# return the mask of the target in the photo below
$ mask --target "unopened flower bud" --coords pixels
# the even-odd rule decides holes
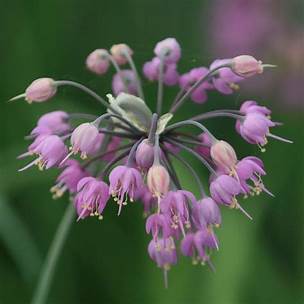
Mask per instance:
[[[253,56],[247,55],[239,55],[241,56],[234,57],[232,60],[232,70],[237,74],[245,78],[253,76],[257,74],[261,74],[263,71],[263,66],[261,61],[256,60]]]
[[[49,99],[55,95],[57,91],[57,87],[54,80],[50,78],[39,78],[32,82],[25,92],[25,98],[28,103],[35,102],[41,102],[49,100]]]
[[[221,140],[217,141],[211,146],[210,153],[212,159],[218,167],[228,170],[228,172],[234,167],[237,161],[237,157],[235,151],[231,145],[225,141]]]
[[[167,193],[169,191],[170,179],[169,173],[165,167],[159,164],[157,164],[150,167],[150,168],[147,175],[147,184],[150,191],[155,197],[161,197]]]
[[[128,45],[124,44],[116,44],[111,47],[110,51],[115,61],[120,65],[122,65],[128,62],[126,54],[130,54],[128,55],[131,56],[133,55],[133,51],[132,50]]]
[[[148,169],[153,165],[154,157],[154,146],[150,142],[148,139],[144,139],[139,145],[136,151],[136,156],[135,154],[137,166],[138,165],[141,169]]]
[[[110,64],[109,61],[109,55],[107,50],[103,49],[97,49],[95,50],[89,54],[86,60],[86,65],[88,69],[94,73],[101,75],[106,73],[108,69]]]
[[[179,44],[176,40],[175,38],[167,38],[157,43],[154,49],[154,52],[157,57],[161,58],[163,57],[166,63],[174,63],[178,62],[181,56],[181,49]]]

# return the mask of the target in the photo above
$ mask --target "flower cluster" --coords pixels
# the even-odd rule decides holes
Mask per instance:
[[[202,122],[210,118],[229,117],[235,120],[236,130],[244,140],[259,147],[263,151],[269,137],[290,142],[270,132],[277,124],[270,119],[271,110],[253,101],[244,101],[239,110],[216,110],[199,114],[194,117],[172,123],[175,114],[189,99],[196,103],[206,103],[209,90],[216,90],[224,94],[231,94],[244,79],[263,72],[263,68],[268,66],[248,55],[244,55],[229,59],[216,60],[208,67],[196,67],[181,75],[178,71],[178,63],[181,58],[181,47],[174,38],[168,38],[157,43],[154,50],[154,57],[143,65],[143,73],[149,81],[156,81],[158,85],[156,110],[152,112],[146,104],[139,73],[133,60],[133,51],[125,44],[114,45],[111,50],[97,49],[87,57],[86,65],[89,70],[99,75],[107,73],[112,65],[115,71],[112,83],[113,95],[108,94],[108,102],[86,86],[72,81],[43,78],[34,81],[24,93],[11,100],[23,97],[30,102],[44,102],[53,97],[61,86],[69,85],[84,91],[106,107],[106,112],[100,115],[68,113],[61,111],[50,112],[42,116],[29,136],[33,141],[19,158],[34,157],[21,171],[37,164],[41,170],[56,167],[62,171],[51,189],[55,198],[62,196],[64,192],[69,192],[78,215],[78,220],[93,216],[102,219],[104,211],[112,196],[117,206],[119,215],[129,202],[142,202],[146,219],[146,232],[151,235],[151,241],[148,246],[148,254],[164,272],[166,279],[169,268],[177,262],[178,248],[182,255],[191,257],[194,264],[200,263],[208,265],[213,269],[210,257],[213,251],[219,250],[219,243],[215,231],[221,224],[221,207],[227,206],[240,211],[251,218],[240,204],[240,198],[256,195],[265,192],[272,195],[265,187],[262,178],[266,173],[262,160],[254,156],[248,156],[240,159],[232,146],[223,139],[218,139]],[[196,196],[182,187],[180,177],[175,168],[175,162],[181,162],[197,183],[200,194]],[[185,157],[181,155],[180,151],[185,151],[200,162],[210,175],[210,185],[203,185],[196,170]],[[179,86],[176,97],[171,103],[165,102],[169,109],[167,113],[162,112],[163,104],[164,86]],[[195,134],[181,130],[192,126],[200,131]],[[128,69],[123,68],[128,63]]]

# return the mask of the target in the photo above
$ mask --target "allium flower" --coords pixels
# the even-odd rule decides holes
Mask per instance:
[[[122,205],[126,205],[129,197],[130,201],[133,202],[136,194],[143,187],[143,183],[142,178],[140,172],[136,169],[132,168],[128,166],[118,166],[111,172],[109,176],[110,186],[109,190],[111,195],[112,195],[119,206],[118,216],[121,213]]]
[[[154,49],[154,52],[156,56],[160,58],[164,57],[166,63],[174,63],[178,62],[181,56],[181,49],[179,44],[176,40],[175,38],[167,38],[157,43]]]
[[[118,73],[115,74],[112,81],[112,89],[114,94],[117,95],[122,92],[127,92],[134,95],[137,95],[137,93],[136,76],[132,70],[123,70]]]
[[[57,83],[51,78],[41,78],[34,80],[27,88],[25,92],[25,93],[18,95],[10,99],[10,101],[12,101],[17,100],[21,98],[25,98],[25,99],[29,104],[33,102],[43,102],[48,100],[54,96],[56,94],[57,90]]]
[[[184,74],[180,76],[179,83],[181,88],[185,90],[189,90],[193,84],[197,81],[202,77],[206,76],[209,72],[208,68],[202,67],[198,67],[200,68],[195,68]],[[207,99],[207,95],[206,90],[211,89],[213,89],[213,87],[208,81],[203,83],[191,93],[191,98],[194,102],[199,103],[204,103]]]
[[[51,192],[53,193],[53,198],[58,198],[62,196],[67,190],[71,193],[75,193],[77,190],[77,185],[79,181],[83,178],[88,176],[88,172],[82,167],[81,166],[79,162],[75,160],[68,160],[66,164],[65,163],[65,168],[58,177],[56,185],[51,188]]]
[[[109,54],[107,50],[103,49],[97,49],[88,55],[88,56],[86,60],[86,65],[89,70],[98,75],[102,75],[106,73],[110,65],[109,58]]]
[[[80,125],[79,125],[73,132],[71,136],[71,147],[72,153],[76,154],[81,151],[81,158],[85,159],[87,156],[96,152],[96,145],[99,146],[101,142],[102,139],[99,133],[98,129],[94,124],[90,123],[84,123]]]
[[[195,67],[180,77],[177,71],[177,64],[181,56],[181,48],[174,38],[169,38],[157,43],[154,50],[156,57],[146,63],[143,68],[145,76],[150,80],[157,81],[156,107],[153,112],[147,105],[138,71],[132,57],[133,51],[125,44],[114,45],[110,53],[102,49],[102,57],[97,57],[99,52],[89,55],[86,63],[91,70],[98,74],[106,73],[109,64],[113,65],[116,73],[113,79],[113,90],[116,97],[107,93],[108,102],[96,93],[82,84],[66,80],[52,80],[48,93],[40,95],[40,100],[48,98],[61,86],[68,85],[87,93],[106,108],[106,112],[95,115],[83,113],[67,113],[60,111],[51,112],[41,117],[30,137],[33,141],[25,152],[19,158],[38,155],[36,159],[21,170],[37,164],[42,168],[58,167],[61,172],[52,190],[55,199],[65,192],[69,192],[78,215],[79,220],[95,214],[100,219],[111,194],[118,207],[118,216],[128,201],[141,201],[146,218],[146,232],[152,236],[148,249],[149,255],[164,272],[166,283],[169,267],[177,262],[177,252],[175,244],[179,246],[183,255],[192,257],[197,262],[207,263],[213,269],[209,253],[218,247],[218,241],[213,229],[221,224],[220,208],[224,205],[240,210],[251,219],[238,202],[241,197],[265,192],[271,195],[262,182],[261,178],[265,173],[262,160],[251,156],[238,160],[237,156],[238,152],[227,141],[218,139],[202,122],[206,119],[221,117],[228,117],[236,120],[237,131],[249,142],[264,146],[267,137],[287,141],[269,132],[269,128],[278,125],[270,120],[271,111],[251,100],[245,101],[239,110],[218,110],[202,113],[194,117],[179,121],[175,113],[191,99],[199,103],[207,101],[206,90],[217,90],[225,94],[231,94],[239,81],[259,73],[260,63],[253,58],[244,56],[214,61],[209,68]],[[162,112],[165,85],[174,85],[177,94],[168,106],[169,112]],[[183,188],[180,177],[184,177],[197,184],[200,195],[198,200],[191,192]],[[202,184],[198,171],[206,167],[209,177],[209,190]],[[200,164],[193,166],[189,157],[185,157],[184,153],[197,159]],[[178,172],[173,158],[183,166]],[[128,64],[129,69],[121,70],[120,64]],[[71,145],[69,154],[65,144],[69,140]],[[80,160],[74,160],[76,153],[80,153]],[[82,124],[75,123],[81,118]],[[189,125],[193,129],[187,132]],[[22,98],[23,94],[13,99]]]
[[[155,57],[150,61],[145,63],[143,67],[143,72],[147,79],[151,80],[149,81],[154,81],[159,80],[161,60],[157,57]],[[175,63],[170,63],[172,64],[165,64],[164,69],[163,81],[165,85],[171,86],[176,85],[179,79],[179,75],[177,71],[177,68]]]
[[[77,188],[77,195],[75,196],[74,203],[78,216],[78,220],[83,219],[88,216],[96,216],[100,219],[102,219],[102,213],[106,205],[109,198],[109,188],[107,184],[92,177],[86,177],[81,179],[78,183]]]
[[[228,67],[224,67],[219,69],[217,73],[214,77],[213,80],[213,84],[214,86],[220,93],[225,94],[232,94],[234,91],[239,89],[238,83],[244,79],[244,78],[237,75],[229,68]],[[220,60],[215,60],[210,66],[210,70],[212,70],[216,69],[222,65],[226,65],[231,64],[231,60],[229,59],[222,59]]]
[[[38,158],[23,168],[18,171],[22,171],[34,165],[38,165],[40,170],[47,169],[52,168],[50,167],[58,166],[62,160],[66,157],[67,153],[67,149],[62,140],[58,136],[54,135],[48,135],[50,136],[45,136],[38,138],[35,147],[32,146],[30,150],[32,154],[38,155]]]
[[[66,112],[60,111],[54,111],[43,115],[38,119],[37,126],[32,130],[31,134],[35,136],[46,134],[50,134],[48,135],[54,134],[59,135],[64,133],[70,130],[70,125],[68,121],[69,116]]]

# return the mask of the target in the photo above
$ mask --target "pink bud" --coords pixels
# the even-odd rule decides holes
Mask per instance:
[[[242,55],[240,56],[234,57],[232,60],[232,70],[237,74],[245,78],[253,76],[256,74],[261,74],[263,71],[263,67],[262,62],[257,60],[253,57],[249,55]]]
[[[153,165],[149,170],[147,176],[147,184],[150,191],[155,197],[161,197],[166,194],[169,190],[170,181],[170,177],[168,172],[165,167],[159,164],[155,165]]]
[[[139,145],[136,151],[136,162],[138,166],[142,169],[148,169],[153,165],[154,157],[154,146],[150,142],[148,139],[144,139]]]
[[[95,50],[89,54],[86,60],[86,65],[89,70],[99,75],[106,73],[109,67],[109,55],[107,50],[103,49],[97,49]]]
[[[229,171],[234,167],[237,161],[237,157],[235,152],[232,146],[228,143],[222,140],[220,140],[211,146],[210,153],[211,157],[217,166],[221,168],[225,169]]]
[[[57,88],[54,80],[50,78],[39,78],[32,82],[25,92],[25,99],[29,102],[27,103],[36,102],[41,102],[46,101],[55,95],[57,91]]]
[[[111,47],[110,51],[115,61],[120,65],[124,64],[128,62],[126,55],[126,53],[130,55],[131,57],[133,54],[133,52],[129,46],[125,44],[116,44]]]

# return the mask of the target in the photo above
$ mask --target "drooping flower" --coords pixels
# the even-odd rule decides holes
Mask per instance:
[[[147,218],[146,223],[146,231],[148,234],[151,233],[155,242],[157,242],[160,236],[162,238],[167,238],[172,234],[169,220],[165,215],[161,214],[152,214]]]
[[[171,227],[176,230],[179,229],[185,236],[185,228],[188,229],[191,227],[190,216],[190,205],[195,203],[196,201],[194,196],[191,192],[183,190],[179,190],[173,191],[168,192],[161,202],[161,209],[162,213],[166,215],[170,220]]]
[[[143,186],[142,178],[140,172],[136,169],[128,166],[124,166],[120,165],[122,166],[118,166],[112,170],[109,176],[110,186],[109,190],[111,195],[112,195],[119,206],[118,215],[121,213],[122,206],[127,204],[128,198],[133,202],[137,192],[140,191]]]
[[[82,167],[78,161],[74,160],[68,160],[65,165],[65,168],[58,177],[56,181],[57,181],[56,185],[51,188],[51,192],[53,193],[53,198],[58,198],[62,196],[67,190],[71,193],[75,193],[77,191],[77,187],[78,183],[81,179],[86,177],[89,175],[87,171]]]
[[[240,76],[245,78],[253,76],[257,74],[261,74],[263,71],[263,66],[261,61],[256,60],[253,56],[246,55],[243,55],[235,57],[232,60],[232,68],[233,72]]]
[[[241,113],[246,115],[250,113],[259,113],[263,115],[268,116],[271,114],[271,110],[264,106],[260,106],[257,102],[252,100],[248,100],[248,101],[243,102],[240,108],[240,111]]]
[[[147,184],[150,191],[154,196],[160,198],[162,197],[169,191],[170,179],[169,173],[165,167],[159,164],[160,165],[154,165],[149,169],[147,177]]]
[[[102,139],[101,133],[100,135],[98,128],[92,123],[84,123],[80,125],[73,131],[73,132],[71,136],[71,152],[74,154],[78,154],[76,153],[81,152],[81,158],[85,159],[89,155],[95,153],[97,149],[96,146],[100,146]]]
[[[133,52],[129,46],[125,44],[117,44],[112,46],[110,51],[115,61],[120,65],[124,64],[128,62],[126,55],[127,54],[130,56],[134,55],[133,54]]]
[[[61,162],[67,155],[67,149],[63,141],[56,135],[49,135],[43,136],[37,138],[34,146],[31,146],[30,149],[31,154],[38,155],[38,158],[18,171],[22,171],[34,165],[38,165],[40,170],[47,169],[52,168],[50,167],[58,166]]]
[[[107,184],[102,181],[100,181],[93,177],[86,177],[81,179],[78,183],[77,188],[77,194],[74,199],[74,203],[78,216],[78,220],[83,219],[88,216],[96,216],[100,219],[102,219],[102,213],[106,205],[109,198],[109,188]]]
[[[47,113],[41,116],[37,123],[37,126],[32,130],[31,134],[35,136],[44,135],[42,134],[52,135],[50,134],[58,135],[62,134],[66,132],[70,129],[70,125],[68,119],[68,115],[66,112],[62,111],[55,111]]]
[[[236,196],[241,193],[241,187],[238,181],[234,178],[228,175],[223,174],[223,175],[218,176],[215,180],[211,182],[210,189],[211,196],[214,200],[215,201],[220,204],[224,204],[233,207],[235,207],[236,203]]]
[[[200,230],[194,233],[188,233],[182,241],[181,244],[181,251],[183,255],[188,256],[193,258],[193,264],[197,264],[199,261],[204,264],[205,262],[209,261],[210,258],[207,252],[208,249],[218,249],[218,241],[214,233],[206,229]]]

